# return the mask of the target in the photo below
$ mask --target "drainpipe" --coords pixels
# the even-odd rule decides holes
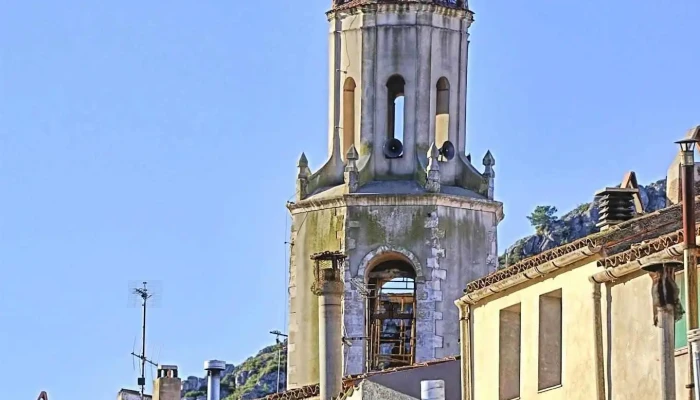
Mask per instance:
[[[694,383],[695,387],[700,387],[700,374],[699,370],[700,364],[700,329],[696,329],[688,333],[689,356],[695,367],[694,372]],[[700,400],[700,395],[696,390],[695,396],[695,400]]]
[[[425,380],[421,382],[421,400],[445,400],[445,384],[443,380]]]
[[[680,302],[679,291],[674,279],[675,271],[684,267],[679,262],[670,261],[647,265],[641,268],[649,273],[652,280],[652,287],[651,294],[655,313],[654,318],[654,325],[660,328],[661,332],[659,336],[660,353],[661,395],[660,400],[676,400],[676,384],[674,351],[675,343],[675,323],[684,314]]]
[[[593,320],[595,347],[594,350],[595,375],[596,391],[596,400],[605,400],[605,388],[604,367],[603,336],[601,294],[601,284],[591,278],[593,303]]]
[[[682,170],[682,200],[684,244],[684,264],[686,293],[687,329],[687,335],[698,328],[697,278],[695,221],[694,180],[695,182],[694,171],[695,166],[694,157],[694,150],[697,140],[692,139],[675,142],[681,146],[682,156],[681,166]],[[689,350],[688,385],[688,399],[696,400],[693,375],[694,362]]]
[[[675,329],[675,320],[673,308],[666,306],[666,307],[656,307],[659,326],[661,329],[661,333],[659,342],[661,350],[660,364],[662,376],[662,400],[676,400],[675,377],[674,343]]]
[[[455,303],[459,310],[460,334],[461,385],[461,400],[471,400],[472,398],[471,353],[472,344],[470,339],[471,337],[471,309],[470,305],[459,300],[455,301]]]

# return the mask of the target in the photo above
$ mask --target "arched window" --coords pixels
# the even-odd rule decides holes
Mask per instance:
[[[349,149],[354,142],[355,132],[355,92],[356,86],[355,81],[351,78],[347,78],[345,81],[343,91],[343,125],[342,129],[343,141],[342,156],[344,159]]]
[[[435,127],[435,144],[439,149],[445,141],[449,140],[449,103],[450,89],[448,80],[444,77],[441,77],[436,84],[436,104]]]
[[[410,365],[415,362],[416,294],[415,282],[416,274],[414,268],[406,262],[401,260],[390,260],[382,262],[371,269],[368,275],[368,287],[371,292],[367,299],[367,305],[369,321],[368,332],[369,339],[368,346],[369,366],[370,370],[381,370],[401,366]]]
[[[395,138],[399,140],[403,143],[404,139],[404,113],[405,109],[404,104],[404,97],[405,81],[400,75],[394,75],[387,81],[388,97],[387,96],[388,101],[387,108],[388,112],[387,121],[387,131],[388,139]]]

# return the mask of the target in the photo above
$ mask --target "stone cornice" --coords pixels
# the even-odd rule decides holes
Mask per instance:
[[[482,199],[469,198],[451,195],[426,193],[426,194],[389,195],[381,194],[347,194],[340,196],[318,199],[308,199],[293,203],[287,203],[287,207],[293,215],[299,213],[341,207],[364,206],[438,206],[489,212],[496,213],[498,223],[503,219],[503,206],[501,202]]]
[[[468,27],[473,21],[473,17],[474,13],[469,9],[458,7],[453,7],[434,2],[413,0],[398,0],[377,2],[377,0],[353,0],[344,4],[334,7],[326,13],[328,20],[332,20],[337,14],[341,13],[350,15],[365,14],[407,12],[430,12],[439,15],[460,18],[468,20]]]

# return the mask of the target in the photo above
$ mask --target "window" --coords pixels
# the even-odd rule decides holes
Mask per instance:
[[[444,77],[443,77],[438,80],[436,87],[437,91],[436,98],[435,132],[435,144],[439,149],[445,141],[449,140],[449,103],[450,89],[448,80]]]
[[[388,139],[394,138],[400,140],[403,144],[404,136],[404,114],[405,110],[404,99],[405,80],[400,76],[394,75],[387,81],[388,97],[388,104],[387,129]]]
[[[521,344],[521,312],[520,303],[500,311],[499,324],[499,400],[510,400],[519,398],[520,394],[520,366]]]
[[[356,86],[355,81],[351,78],[347,78],[344,84],[343,93],[343,128],[342,132],[343,138],[343,143],[342,156],[344,159],[351,146],[354,142],[355,130],[355,92]]]
[[[676,322],[675,329],[675,348],[677,349],[682,348],[687,346],[687,319],[686,298],[686,291],[684,273],[680,272],[675,275],[675,281],[680,291],[680,297],[681,303],[685,312],[680,320]],[[698,295],[700,298],[700,284],[698,287]],[[700,306],[699,308],[699,315],[700,313]]]
[[[539,301],[539,312],[538,377],[538,390],[543,390],[561,385],[562,380],[562,289],[546,294],[540,296]]]

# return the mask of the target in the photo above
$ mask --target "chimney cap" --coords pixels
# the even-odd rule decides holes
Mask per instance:
[[[215,360],[208,360],[210,361],[205,361],[204,365],[204,369],[208,371],[218,371],[225,370],[226,366],[226,365],[225,361]]]
[[[159,370],[178,370],[178,367],[175,365],[169,365],[159,364],[158,367]]]
[[[625,193],[632,194],[637,193],[640,191],[636,188],[629,188],[611,187],[607,187],[604,189],[602,189],[598,191],[594,194],[594,197],[599,197],[608,194],[621,194]]]

